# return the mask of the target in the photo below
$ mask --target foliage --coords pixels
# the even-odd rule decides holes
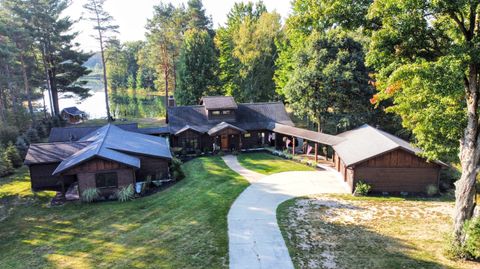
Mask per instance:
[[[128,201],[133,200],[134,196],[134,189],[132,184],[129,184],[126,188],[125,186],[120,188],[116,191],[116,195],[117,199],[121,202],[125,202]]]
[[[34,128],[29,128],[25,134],[25,137],[30,145],[32,143],[36,143],[40,142],[40,138],[36,129]]]
[[[96,188],[88,188],[84,190],[83,190],[81,194],[82,201],[89,203],[90,203],[100,198],[100,193],[98,189]]]
[[[219,52],[219,62],[220,72],[219,77],[223,87],[227,94],[235,97],[238,102],[245,102],[272,101],[277,99],[274,93],[275,86],[273,80],[273,75],[275,68],[275,62],[277,55],[276,41],[280,35],[280,16],[276,13],[268,13],[264,4],[261,2],[254,4],[251,2],[247,4],[243,3],[236,3],[227,16],[227,21],[226,26],[218,29],[215,39]]]
[[[179,159],[174,157],[170,165],[171,172],[172,170],[173,179],[179,181],[177,180],[181,180],[186,177],[182,169],[182,163]]]
[[[364,64],[364,56],[362,44],[353,37],[345,32],[331,30],[327,33],[313,32],[308,38],[303,48],[294,55],[293,66],[294,70],[283,90],[286,98],[290,103],[296,114],[306,116],[312,121],[317,123],[319,131],[323,129],[324,122],[335,118],[339,119],[348,115],[356,125],[361,122],[365,122],[371,108],[369,100],[374,91],[369,84],[368,71]]]
[[[6,154],[1,154],[0,157],[0,177],[3,177],[11,174],[15,171],[14,170],[13,166],[10,160]],[[2,150],[4,149],[0,148],[1,151],[4,151]]]
[[[19,133],[18,129],[12,126],[1,125],[0,123],[0,146],[2,145],[6,145],[10,142],[15,142],[17,137],[19,134]]]
[[[16,147],[22,159],[26,156],[28,149],[28,145],[26,139],[22,136],[18,136],[15,143],[15,147]]]
[[[355,196],[364,196],[368,195],[372,187],[372,186],[368,184],[363,182],[364,181],[360,181],[356,183],[354,193]]]
[[[218,90],[218,83],[216,74],[217,66],[216,54],[213,41],[209,34],[206,30],[191,29],[185,32],[179,60],[178,77],[178,87],[175,93],[175,100],[180,105],[192,105],[197,104],[202,96],[213,95],[222,95]]]
[[[437,194],[438,194],[438,187],[436,185],[430,184],[431,185],[427,185],[426,190],[426,194],[429,196],[433,196]]]
[[[18,168],[22,166],[23,164],[23,160],[19,153],[19,152],[15,146],[10,142],[5,149],[4,156],[5,154],[6,159],[8,159],[11,163],[14,168]]]
[[[466,236],[466,240],[464,245],[464,249],[466,256],[466,257],[478,260],[479,258],[480,260],[480,217],[476,217],[466,222],[464,227]]]

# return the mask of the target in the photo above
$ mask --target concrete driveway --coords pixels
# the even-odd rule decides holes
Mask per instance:
[[[231,207],[228,216],[229,256],[230,268],[237,269],[273,268],[278,269],[294,267],[277,223],[276,210],[281,203],[292,198],[307,195],[325,193],[347,193],[346,187],[334,171],[298,171],[286,172],[265,176],[249,170],[241,166],[234,156],[225,156],[224,160],[231,169],[236,171],[250,181],[251,185],[240,194]]]

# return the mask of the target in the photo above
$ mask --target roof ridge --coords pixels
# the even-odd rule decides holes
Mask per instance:
[[[238,103],[238,105],[256,105],[271,104],[283,104],[283,102],[279,101],[269,101],[265,102],[259,102],[243,103]]]
[[[30,145],[45,145],[62,144],[70,144],[87,143],[92,143],[92,141],[66,141],[64,142],[59,141],[55,142],[45,142],[33,143]]]

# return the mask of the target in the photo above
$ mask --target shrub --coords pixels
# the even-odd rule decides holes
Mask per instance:
[[[438,187],[432,184],[429,184],[426,188],[426,194],[429,196],[433,196],[437,194],[438,192]]]
[[[240,154],[240,151],[236,150],[234,150],[233,149],[232,154],[236,156]]]
[[[96,188],[88,188],[83,191],[81,196],[83,201],[86,202],[90,203],[96,200],[100,197],[100,193],[98,189]]]
[[[32,143],[36,143],[40,141],[40,138],[36,129],[32,128],[29,128],[26,133],[26,137],[27,141],[31,144]]]
[[[172,171],[173,178],[176,180],[180,180],[184,178],[185,176],[185,175],[181,167],[182,163],[178,158],[173,158],[171,163],[170,167]]]
[[[26,155],[28,150],[28,145],[24,137],[22,136],[18,136],[15,143],[15,147],[16,147],[22,159],[25,158]]]
[[[48,136],[45,126],[41,123],[40,123],[36,125],[35,128],[39,137],[43,138]]]
[[[364,181],[360,181],[356,183],[355,188],[354,195],[357,196],[367,196],[371,189],[371,185],[368,184],[363,182]]]
[[[218,153],[218,156],[222,156],[221,157],[225,155],[224,151],[222,150],[221,149]]]
[[[116,192],[116,196],[119,202],[125,202],[133,199],[134,197],[134,190],[132,184],[131,184],[126,187],[122,187]]]
[[[5,150],[5,153],[4,153],[7,159],[10,160],[10,161],[14,168],[17,168],[22,166],[23,165],[23,161],[16,147],[10,142],[9,143]]]
[[[1,156],[0,154],[0,177],[6,176],[12,174],[14,171],[13,166],[11,162],[7,157],[6,154],[2,154]],[[1,147],[0,150],[2,150]]]
[[[480,259],[480,217],[476,217],[466,222],[464,228],[464,232],[466,236],[465,239],[465,243],[463,248],[467,258],[479,260],[477,259]]]
[[[6,145],[10,142],[15,143],[16,139],[19,134],[18,130],[14,127],[12,126],[8,126],[0,125],[0,145]]]

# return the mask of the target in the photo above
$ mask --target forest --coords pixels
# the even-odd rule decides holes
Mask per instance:
[[[226,23],[216,28],[206,13],[201,0],[189,0],[185,5],[159,4],[154,7],[154,16],[146,22],[146,39],[133,42],[121,42],[115,37],[116,27],[113,19],[102,7],[103,1],[90,0],[86,10],[92,12],[95,25],[91,32],[97,32],[101,49],[101,63],[109,118],[108,94],[123,89],[136,89],[168,96],[173,94],[178,105],[197,104],[201,97],[207,95],[232,95],[239,102],[283,101],[295,116],[308,128],[333,134],[367,123],[401,136],[422,148],[424,157],[451,162],[461,167],[462,176],[457,182],[457,204],[455,220],[456,241],[464,241],[462,226],[473,214],[476,179],[480,154],[478,101],[480,92],[479,23],[477,1],[360,0],[356,1],[340,0],[323,1],[313,0],[293,0],[289,17],[282,19],[278,13],[269,11],[262,2],[236,3],[228,14]],[[90,94],[84,79],[91,71],[83,64],[94,54],[82,51],[74,41],[76,33],[71,30],[76,21],[61,14],[71,3],[66,0],[0,0],[0,146],[10,153],[1,158],[0,169],[10,171],[14,157],[6,156],[24,153],[28,143],[39,141],[48,134],[49,127],[60,126],[58,93],[70,93],[84,98]],[[52,96],[52,110],[34,107],[32,101],[41,98],[44,89]]]

